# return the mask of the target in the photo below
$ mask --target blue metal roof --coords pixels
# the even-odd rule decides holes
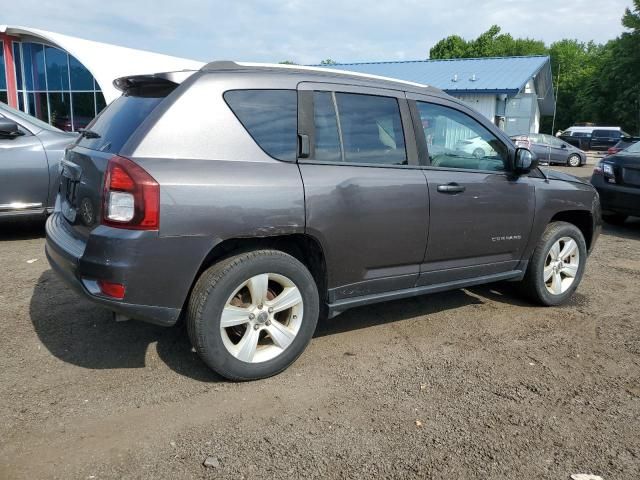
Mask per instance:
[[[439,88],[451,94],[469,93],[514,94],[519,92],[531,78],[536,76],[544,67],[549,65],[549,56],[528,56],[526,57],[507,57],[437,60],[396,61],[382,62],[344,63],[333,65],[322,65],[325,67],[383,76],[421,83]]]

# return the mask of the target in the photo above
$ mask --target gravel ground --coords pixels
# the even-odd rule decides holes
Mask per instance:
[[[21,223],[0,225],[0,264],[3,275],[0,292],[0,479],[8,478],[304,478],[567,479],[574,473],[594,473],[606,479],[640,479],[640,330],[637,298],[640,291],[640,220],[621,227],[606,228],[589,262],[582,285],[569,305],[557,308],[538,308],[521,301],[507,285],[492,285],[360,308],[321,324],[312,344],[294,366],[275,378],[244,384],[227,383],[210,372],[191,350],[185,331],[178,327],[166,329],[137,322],[114,323],[109,314],[73,293],[52,273],[44,257],[42,225]],[[588,177],[590,167],[567,170]],[[214,457],[212,468],[201,465],[208,456]]]

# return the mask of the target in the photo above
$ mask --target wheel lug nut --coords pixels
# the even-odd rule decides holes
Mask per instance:
[[[263,307],[262,303],[261,305],[260,303],[258,306],[258,309],[262,309]]]
[[[271,321],[269,320],[268,319],[265,323],[266,326],[270,326],[271,325]]]
[[[273,313],[273,309],[274,311],[273,307],[269,307],[268,309],[268,313]]]
[[[256,319],[255,318],[255,314],[251,313],[249,315],[249,319],[252,320]]]
[[[260,325],[258,324],[256,324],[253,326],[254,330],[258,330],[260,327]]]

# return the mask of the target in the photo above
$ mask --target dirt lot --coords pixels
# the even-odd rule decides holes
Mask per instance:
[[[185,331],[179,327],[167,329],[134,322],[114,323],[108,313],[75,295],[50,271],[44,255],[42,225],[2,225],[0,236],[0,413],[0,478],[327,478],[568,479],[571,473],[597,473],[606,479],[640,479],[640,310],[640,220],[619,228],[606,228],[588,264],[586,276],[571,304],[561,308],[538,308],[523,302],[504,285],[475,288],[356,309],[322,324],[310,347],[294,366],[274,379],[244,384],[227,383],[208,371],[191,350]],[[208,455],[216,457],[218,465],[207,469],[201,464]],[[588,177],[592,168],[568,170]]]

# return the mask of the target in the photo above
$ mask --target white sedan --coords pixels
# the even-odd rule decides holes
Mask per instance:
[[[477,158],[492,157],[497,155],[496,151],[491,146],[489,143],[479,136],[475,136],[467,139],[460,140],[456,143],[455,150],[471,155]]]

